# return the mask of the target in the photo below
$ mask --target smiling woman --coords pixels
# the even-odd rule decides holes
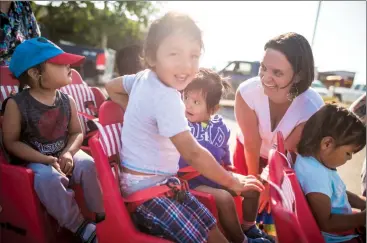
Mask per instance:
[[[276,132],[281,131],[286,139],[285,143],[287,151],[294,151],[298,143],[305,123],[309,118],[313,114],[324,104],[322,99],[318,93],[309,88],[314,78],[314,63],[312,51],[308,42],[303,36],[296,33],[288,33],[276,37],[268,41],[265,45],[264,50],[264,54],[258,76],[242,83],[237,90],[235,101],[235,111],[236,119],[241,130],[241,132],[237,138],[237,142],[234,157],[234,164],[241,173],[258,176],[267,163],[268,154],[272,144],[276,143]],[[261,212],[268,204],[269,197],[266,189],[261,197],[259,212]],[[256,219],[256,212],[249,218]]]

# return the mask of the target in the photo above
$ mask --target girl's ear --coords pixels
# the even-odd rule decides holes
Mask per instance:
[[[325,151],[330,149],[334,148],[335,144],[335,142],[334,138],[333,138],[329,136],[328,137],[324,137],[321,141],[321,150]]]
[[[146,61],[149,66],[149,67],[153,67],[154,68],[156,64],[156,61],[154,60],[150,57],[146,57]]]

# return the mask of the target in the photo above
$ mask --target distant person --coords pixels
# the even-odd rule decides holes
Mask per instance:
[[[352,104],[349,109],[353,112],[366,124],[366,94],[364,94]],[[362,195],[365,196],[366,196],[366,157],[363,163],[361,174],[361,180],[362,178],[361,185]]]
[[[259,75],[244,82],[238,88],[235,99],[235,116],[241,131],[238,137],[233,160],[235,166],[241,174],[258,176],[267,164],[269,150],[276,141],[276,132],[281,131],[285,140],[285,146],[288,151],[295,151],[305,123],[324,103],[320,95],[310,87],[314,79],[314,60],[311,47],[306,38],[299,34],[291,32],[277,36],[266,43],[264,47],[264,55],[260,63]],[[270,212],[269,201],[269,185],[267,185],[260,198],[259,212],[266,208],[266,212]]]
[[[0,1],[0,66],[9,66],[10,60],[13,53],[17,45],[28,39],[40,36],[40,31],[38,26],[29,1]]]
[[[365,229],[359,229],[366,224],[366,198],[355,194],[347,190],[345,185],[338,173],[337,168],[343,165],[352,159],[352,155],[362,150],[366,144],[366,125],[356,115],[344,108],[336,105],[327,104],[318,111],[309,119],[304,127],[300,141],[298,145],[298,155],[295,164],[295,171],[299,182],[305,195],[312,212],[326,242],[344,242],[349,243],[366,242]],[[360,209],[361,212],[353,213],[352,208]],[[345,231],[352,231],[348,235]]]
[[[140,45],[132,45],[125,47],[120,50],[117,52],[116,61],[118,71],[120,76],[132,74],[135,74],[143,69],[140,59],[141,50],[142,50]]]

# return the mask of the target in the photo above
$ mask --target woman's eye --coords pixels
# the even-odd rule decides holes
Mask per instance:
[[[173,52],[168,55],[170,56],[177,56],[177,53]]]
[[[195,105],[199,105],[201,103],[198,101],[194,101],[194,102]]]
[[[199,55],[192,55],[192,58],[195,59],[199,59]]]
[[[282,72],[276,71],[275,70],[274,75],[277,77],[281,77],[283,75]]]
[[[348,155],[346,156],[351,156],[353,154],[349,152],[345,153]]]

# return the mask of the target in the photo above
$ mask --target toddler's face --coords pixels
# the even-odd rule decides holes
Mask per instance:
[[[207,108],[207,106],[205,98],[201,90],[191,90],[193,91],[184,92],[184,102],[186,107],[186,111],[185,113],[186,117],[189,121],[193,123],[196,122],[204,122],[209,120],[211,115]]]
[[[177,31],[164,39],[160,44],[157,50],[156,56],[156,60],[152,62],[152,66],[154,66],[155,71],[162,82],[168,86],[180,91],[186,88],[186,87],[194,78],[199,68],[199,60],[201,52],[200,43],[190,37],[179,31]]]
[[[72,81],[72,75],[70,65],[60,65],[46,62],[45,65],[44,71],[42,75],[42,79],[43,79],[42,85],[46,88],[58,89],[71,83]]]
[[[335,147],[335,143],[332,143],[328,144],[322,144],[321,147],[320,154],[319,156],[321,160],[327,167],[335,169],[336,168],[345,164],[347,161],[352,159],[352,156],[358,148],[354,145],[346,145]]]

